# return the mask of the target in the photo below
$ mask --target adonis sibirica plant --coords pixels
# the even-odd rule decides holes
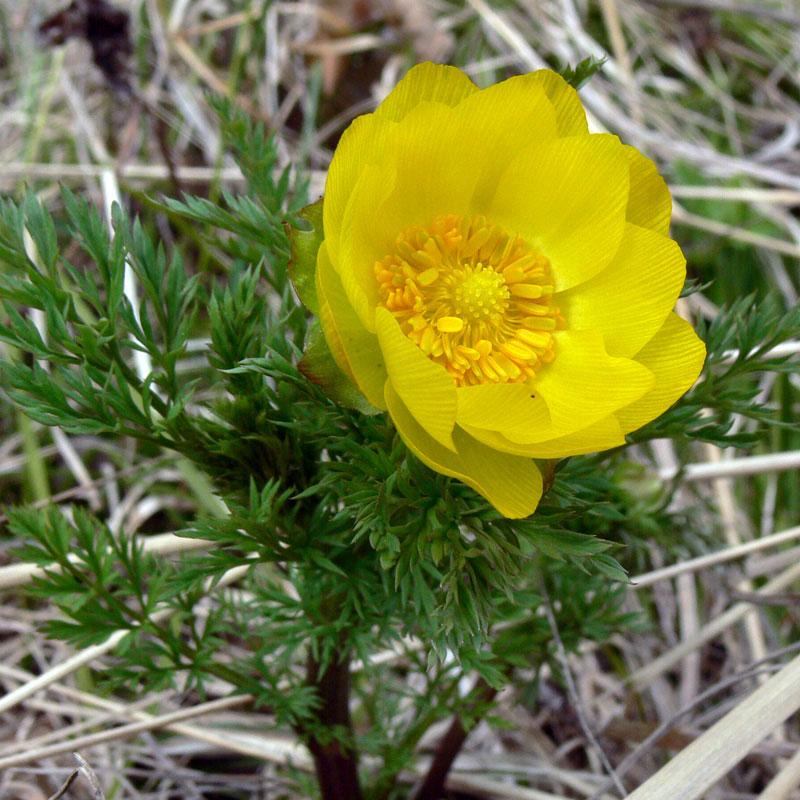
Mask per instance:
[[[249,185],[241,195],[148,200],[147,213],[197,233],[199,251],[161,244],[152,228],[115,206],[111,229],[98,211],[65,188],[54,215],[32,194],[0,206],[2,385],[5,399],[41,425],[121,443],[147,464],[174,463],[203,500],[196,514],[165,516],[165,532],[193,540],[180,557],[151,552],[144,536],[121,535],[83,507],[9,509],[11,533],[29,543],[17,557],[46,569],[33,591],[60,609],[43,630],[82,649],[118,637],[116,648],[93,679],[136,695],[167,686],[244,695],[278,729],[305,744],[313,785],[303,777],[302,762],[284,775],[298,795],[330,799],[437,798],[469,729],[490,714],[497,690],[510,684],[535,698],[543,675],[563,676],[563,654],[638,624],[622,606],[627,567],[645,556],[651,534],[676,553],[686,551],[685,510],[670,507],[671,487],[654,487],[641,451],[635,464],[629,446],[671,436],[683,455],[692,441],[745,445],[754,441],[771,413],[757,401],[756,371],[789,371],[792,365],[767,351],[800,330],[799,316],[746,298],[698,332],[674,310],[680,293],[691,291],[680,246],[669,236],[671,199],[654,163],[610,134],[590,134],[578,92],[561,76],[546,69],[480,89],[455,67],[414,66],[376,110],[353,121],[333,154],[323,198],[313,203],[291,169],[276,170],[276,143],[242,112],[216,100],[224,137]],[[429,729],[448,720],[448,732],[431,762],[419,761],[418,746]],[[734,414],[758,425],[731,433]],[[196,264],[216,258],[215,278]]]
[[[578,94],[557,73],[545,70],[513,78],[481,91],[457,68],[424,64],[414,67],[373,114],[360,117],[346,131],[330,166],[323,205],[324,238],[315,261],[316,302],[323,332],[336,362],[375,408],[386,409],[406,445],[430,468],[465,481],[508,517],[525,517],[534,511],[544,490],[541,470],[534,462],[623,446],[626,434],[657,417],[692,385],[702,369],[706,349],[688,324],[672,311],[685,280],[685,261],[677,244],[669,238],[670,195],[654,164],[610,134],[590,134]]]

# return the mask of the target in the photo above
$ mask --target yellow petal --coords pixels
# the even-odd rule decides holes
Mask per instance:
[[[577,92],[559,75],[555,71],[545,69],[533,72],[530,76],[540,84],[554,107],[558,129],[558,135],[561,137],[583,135],[588,134],[588,126],[584,109]]]
[[[364,166],[343,216],[337,254],[331,253],[333,263],[340,275],[351,303],[368,329],[373,330],[372,310],[377,304],[377,286],[373,271],[374,263],[394,251],[397,236],[411,226],[428,224],[441,213],[472,213],[478,180],[495,185],[505,162],[502,155],[537,137],[556,135],[552,107],[540,87],[531,81],[509,81],[476,93],[454,108],[438,103],[420,102],[395,126],[382,163]],[[490,192],[485,186],[476,192],[485,196]]]
[[[641,227],[647,228],[666,236],[669,231],[672,208],[672,200],[667,185],[657,171],[656,165],[632,146],[625,146],[630,166],[630,194],[626,214],[628,221]]]
[[[394,316],[384,308],[380,307],[376,310],[375,319],[378,339],[392,386],[417,421],[433,439],[448,448],[454,449],[452,434],[456,417],[456,389],[453,379],[445,369],[428,358],[402,331]]]
[[[551,430],[551,424],[547,406],[541,398],[536,396],[530,386],[518,383],[510,384],[488,383],[479,385],[459,387],[457,391],[458,407],[457,422],[465,428],[470,426],[492,430],[497,430],[509,427],[525,427]]]
[[[397,126],[382,168],[396,175],[391,193],[381,207],[371,207],[369,217],[381,231],[391,222],[394,237],[410,225],[428,225],[436,216],[445,213],[468,213],[482,164],[493,158],[488,134],[482,138],[472,135],[469,122],[456,110],[439,103],[422,102],[413,107]],[[377,230],[375,236],[383,235]]]
[[[685,260],[679,247],[674,241],[652,231],[627,223],[619,250],[605,269],[587,282],[555,296],[553,302],[558,306],[571,329],[594,329],[603,333],[607,351],[614,356],[631,357],[643,347],[658,331],[674,306],[685,280]]]
[[[376,303],[376,288],[373,270],[375,262],[394,251],[397,236],[410,226],[429,224],[437,215],[455,210],[468,211],[477,178],[476,169],[464,169],[464,162],[474,164],[474,149],[470,149],[469,131],[462,120],[454,116],[453,110],[442,104],[425,102],[415,106],[406,116],[401,124],[390,123],[394,129],[381,164],[362,165],[356,186],[351,188],[348,202],[340,223],[337,256],[332,260],[360,317],[371,328],[374,322],[363,315],[364,307],[353,288],[358,285],[372,308]]]
[[[454,67],[434,64],[429,61],[412,67],[380,105],[375,113],[379,117],[396,122],[402,120],[411,109],[421,102],[430,101],[452,106],[457,104],[466,97],[479,90],[474,83],[460,70]]]
[[[495,431],[488,431],[477,427],[465,426],[466,431],[483,443],[495,449],[522,456],[544,459],[558,458],[600,451],[623,445],[625,438],[619,423],[612,414],[577,432],[538,443],[519,443]]]
[[[331,199],[331,210],[326,219],[326,239],[331,225],[339,224],[335,239],[329,242],[329,252],[355,310],[371,331],[374,321],[365,311],[377,304],[372,269],[374,262],[393,250],[396,236],[409,226],[427,224],[440,213],[485,213],[497,183],[511,156],[532,142],[557,136],[554,108],[538,81],[529,75],[515,77],[484,90],[474,92],[455,107],[422,99],[406,112],[401,121],[377,128],[382,156],[380,163],[365,163],[361,157],[353,159],[354,168],[346,173],[352,182],[358,168],[357,182],[349,187],[349,199],[343,212],[335,198]],[[339,165],[340,180],[329,184],[332,191],[340,185],[345,169]],[[366,304],[353,289],[356,283],[366,295]],[[344,269],[352,272],[353,283]]]
[[[377,338],[364,327],[350,305],[341,283],[328,258],[326,242],[323,242],[318,253],[316,276],[317,293],[320,306],[320,322],[331,352],[338,365],[355,383],[370,403],[377,408],[385,409],[383,387],[388,376]]]
[[[521,234],[530,245],[549,259],[556,288],[559,292],[588,280],[607,265],[617,250],[623,234],[629,183],[628,159],[618,139],[606,133],[588,136],[572,137],[537,143],[526,148],[514,158],[500,180],[487,217],[511,231]]]
[[[555,358],[552,363],[542,368],[532,383],[533,390],[543,398],[549,410],[552,422],[552,433],[515,426],[500,430],[509,438],[522,443],[540,442],[582,430],[643,396],[656,383],[652,372],[641,364],[629,359],[612,357],[606,351],[601,333],[594,331],[578,331],[567,330],[556,332]]]
[[[705,360],[706,348],[689,324],[673,313],[669,315],[663,326],[649,342],[635,355],[635,359],[656,375],[655,387],[642,398],[615,413],[625,433],[633,431],[659,416],[693,385],[701,371]]]
[[[373,114],[368,114],[355,119],[341,137],[328,170],[323,209],[323,225],[331,257],[336,259],[339,243],[339,233],[344,215],[352,193],[365,167],[370,164],[384,163],[388,143],[396,125]]]
[[[522,149],[536,141],[552,139],[558,136],[555,111],[535,73],[513,77],[475,93],[460,103],[453,111],[460,143],[453,146],[463,147],[459,169],[480,173],[471,210],[476,213],[485,213],[498,181],[511,158]]]
[[[520,76],[472,94],[454,107],[426,101],[418,102],[396,126],[381,167],[394,186],[388,201],[379,206],[374,197],[361,200],[349,207],[344,216],[344,228],[363,214],[370,224],[362,227],[368,241],[383,243],[410,225],[427,224],[436,216],[443,213],[485,213],[495,187],[511,156],[534,141],[554,138],[557,132],[553,107],[538,82],[527,76]],[[389,220],[395,225],[391,232],[385,226]],[[396,178],[388,177],[392,167]]]
[[[375,263],[394,249],[398,232],[385,216],[376,212],[394,188],[396,173],[391,165],[366,165],[352,193],[342,223],[337,256],[331,260],[340,277],[350,303],[366,328],[374,333],[374,310],[378,301],[378,288],[374,270]]]
[[[535,458],[557,458],[601,451],[624,445],[625,437],[619,423],[613,415],[609,415],[574,433],[532,445],[529,454]]]
[[[531,459],[499,452],[482,444],[456,426],[454,433],[456,453],[441,446],[418,423],[393,388],[391,382],[387,382],[385,400],[395,425],[402,439],[413,453],[424,463],[436,471],[457,478],[471,487],[484,497],[503,515],[510,518],[519,518],[527,516],[533,512],[538,504],[543,490],[542,478],[537,466]]]

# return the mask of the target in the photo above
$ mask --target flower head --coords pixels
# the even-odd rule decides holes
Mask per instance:
[[[692,385],[702,366],[706,350],[689,325],[672,312],[685,277],[685,261],[677,244],[667,237],[672,199],[651,161],[609,134],[589,134],[580,98],[557,74],[546,70],[510,79],[482,91],[456,68],[425,64],[413,68],[374,113],[357,118],[343,136],[329,169],[323,209],[324,237],[316,261],[316,302],[323,331],[336,363],[375,408],[387,409],[406,444],[424,463],[473,487],[507,517],[522,517],[536,509],[543,487],[537,461],[600,450],[624,444],[624,435],[658,416]]]

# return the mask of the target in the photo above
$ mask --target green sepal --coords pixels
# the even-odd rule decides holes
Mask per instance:
[[[323,220],[323,197],[320,200],[301,209],[297,215],[311,225],[310,231],[299,230],[285,221],[284,227],[291,245],[291,252],[288,268],[289,277],[300,300],[314,315],[319,316],[319,304],[316,291],[315,278],[317,254],[324,237]]]
[[[338,366],[331,352],[319,323],[315,321],[308,329],[305,339],[303,356],[298,365],[299,370],[311,381],[321,387],[328,396],[340,405],[358,410],[363,413],[373,415],[379,413],[364,397],[356,385]]]
[[[547,492],[552,487],[555,477],[555,471],[560,459],[534,459],[538,468],[542,475],[543,481],[543,494]]]

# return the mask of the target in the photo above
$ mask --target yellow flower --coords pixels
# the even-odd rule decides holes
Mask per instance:
[[[690,326],[671,311],[685,278],[685,259],[668,234],[672,200],[653,163],[609,134],[589,134],[579,96],[556,74],[547,70],[516,77],[481,91],[458,69],[428,63],[414,67],[374,113],[357,118],[344,134],[329,168],[323,210],[324,240],[317,253],[316,292],[322,330],[336,362],[375,408],[387,409],[407,446],[430,468],[465,481],[508,517],[523,517],[535,510],[542,493],[542,476],[534,459],[550,459],[623,445],[625,435],[658,416],[693,384],[703,364],[705,348]]]

